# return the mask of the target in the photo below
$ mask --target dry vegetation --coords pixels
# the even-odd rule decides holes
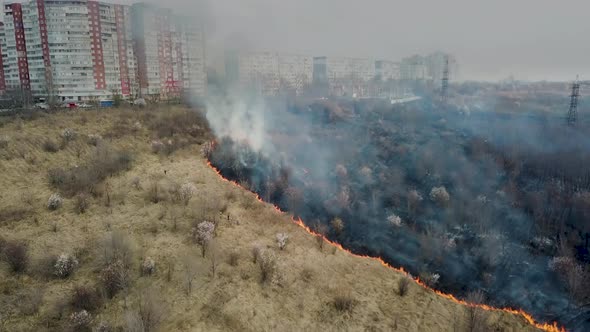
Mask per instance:
[[[278,214],[272,206],[258,202],[255,196],[219,178],[201,156],[203,144],[209,140],[206,125],[196,113],[175,108],[144,110],[74,111],[42,116],[36,119],[1,118],[0,178],[0,331],[219,331],[223,330],[246,331],[342,330],[359,331],[470,331],[475,323],[495,331],[532,330],[521,317],[498,312],[475,311],[444,299],[375,261],[357,257],[330,247],[292,223],[289,216]],[[346,227],[341,220],[334,220],[339,229]]]

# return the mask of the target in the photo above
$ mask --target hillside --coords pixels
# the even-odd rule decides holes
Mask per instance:
[[[203,145],[212,139],[206,124],[197,114],[177,106],[158,109],[132,110],[70,111],[36,116],[30,119],[0,118],[0,293],[0,331],[298,331],[529,331],[536,330],[521,316],[499,311],[489,311],[459,304],[410,281],[405,295],[399,293],[405,276],[375,260],[354,256],[314,236],[293,222],[291,217],[258,200],[256,196],[221,178],[202,156]],[[279,232],[289,236],[282,251],[277,243]]]

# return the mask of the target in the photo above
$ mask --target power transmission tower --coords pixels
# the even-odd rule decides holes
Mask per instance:
[[[570,96],[570,103],[569,110],[567,118],[568,125],[572,126],[576,124],[577,118],[577,107],[578,103],[579,95],[580,84],[578,80],[578,77],[576,77],[576,81],[572,84],[572,92]]]
[[[446,100],[448,96],[449,74],[449,56],[445,54],[444,60],[444,64],[441,88],[441,97],[443,101],[447,101]]]

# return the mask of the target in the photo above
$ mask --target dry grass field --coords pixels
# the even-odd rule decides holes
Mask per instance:
[[[147,110],[68,111],[41,115],[32,119],[0,118],[0,331],[514,331],[535,330],[520,316],[498,311],[485,311],[461,305],[437,295],[412,281],[407,284],[407,294],[400,295],[400,282],[405,276],[372,260],[356,257],[329,244],[323,244],[270,205],[258,201],[254,195],[219,177],[202,156],[201,145],[211,139],[206,125],[197,114],[179,106]],[[278,248],[277,233],[289,236],[283,249]]]

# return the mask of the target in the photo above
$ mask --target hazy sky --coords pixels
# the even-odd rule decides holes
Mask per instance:
[[[211,49],[219,49],[225,43],[239,43],[253,48],[320,55],[343,55],[388,58],[396,60],[412,54],[441,50],[455,54],[461,67],[461,79],[498,80],[513,74],[517,79],[538,80],[572,80],[577,73],[584,79],[590,79],[590,0],[356,0],[155,0],[158,5],[175,7],[187,12],[198,12],[207,16],[210,23]],[[119,0],[128,3],[135,2],[130,0]]]

